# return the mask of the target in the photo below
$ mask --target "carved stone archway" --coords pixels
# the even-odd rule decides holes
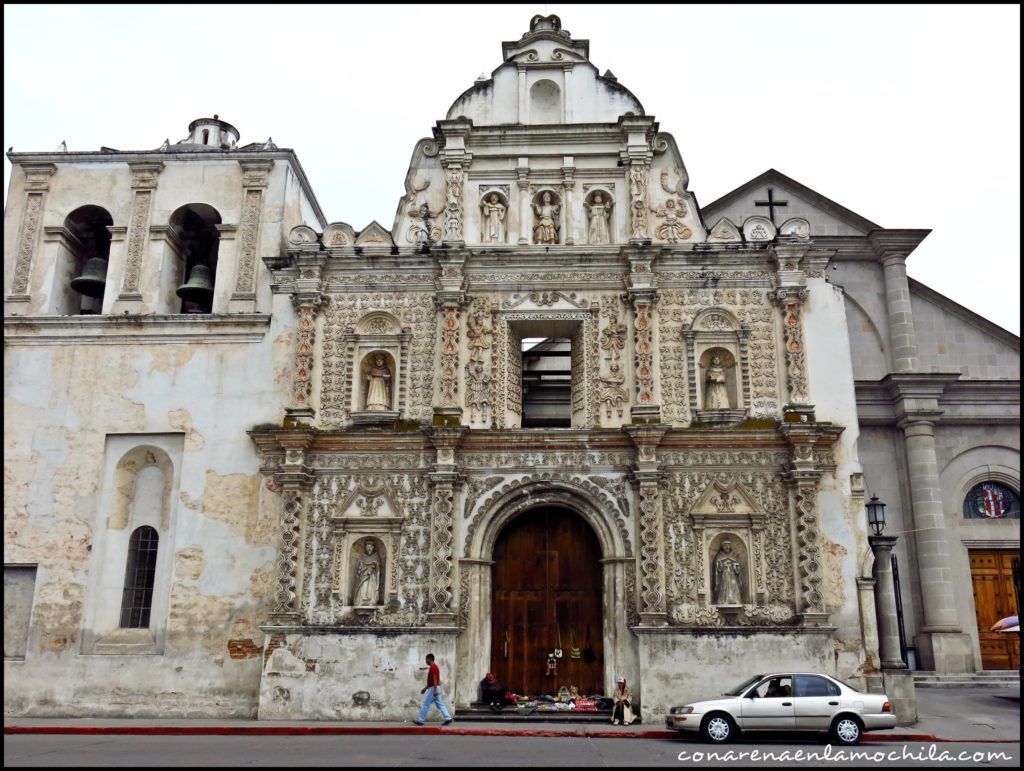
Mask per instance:
[[[457,655],[461,682],[455,700],[463,707],[476,698],[477,673],[485,673],[490,665],[491,639],[492,568],[494,548],[500,533],[509,522],[527,511],[545,507],[564,508],[578,515],[593,529],[600,545],[603,569],[603,638],[605,688],[610,691],[615,677],[622,674],[636,682],[639,672],[637,640],[628,627],[628,620],[635,611],[635,562],[622,509],[630,505],[588,480],[541,473],[505,484],[482,504],[468,530],[465,546],[466,557],[460,559],[460,587],[465,631],[459,639]]]

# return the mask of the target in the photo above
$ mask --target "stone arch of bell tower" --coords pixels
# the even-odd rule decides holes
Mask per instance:
[[[456,703],[464,707],[477,698],[475,673],[488,671],[491,653],[492,571],[495,545],[506,526],[523,513],[540,508],[551,507],[565,509],[581,517],[595,533],[601,549],[602,578],[604,672],[605,687],[609,692],[616,676],[621,674],[639,683],[639,655],[636,636],[629,630],[630,594],[635,592],[636,563],[627,529],[617,502],[600,488],[578,479],[560,479],[544,473],[507,483],[481,505],[471,525],[465,544],[465,557],[459,560],[460,578],[465,627],[457,642],[457,655],[460,680],[466,684],[457,690]]]

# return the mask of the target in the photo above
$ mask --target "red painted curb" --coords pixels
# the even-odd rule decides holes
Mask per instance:
[[[421,727],[387,726],[151,726],[45,726],[19,725],[4,727],[4,735],[28,734],[41,735],[165,735],[188,736],[211,735],[265,735],[269,736],[304,735],[434,735],[481,736],[512,736],[542,738],[613,738],[636,739],[678,739],[679,733],[668,730],[648,730],[628,733],[608,730],[500,729],[444,728],[438,726]],[[910,734],[866,733],[863,740],[873,742],[1019,743],[1020,739],[954,739],[940,738],[930,734]]]

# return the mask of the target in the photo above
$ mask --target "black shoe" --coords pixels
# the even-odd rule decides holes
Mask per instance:
[[[446,726],[451,724],[453,721],[453,719],[449,718],[442,723],[442,726]]]
[[[499,713],[501,712],[501,708],[498,704],[494,703],[489,704],[491,712]]]

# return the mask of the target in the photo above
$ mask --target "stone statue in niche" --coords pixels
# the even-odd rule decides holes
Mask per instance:
[[[708,410],[725,410],[731,408],[730,400],[727,383],[726,369],[722,365],[720,356],[713,356],[706,370],[704,408]]]
[[[492,244],[502,244],[506,242],[505,231],[505,222],[506,208],[497,193],[491,193],[484,198],[481,204],[483,229],[482,239],[483,243]]]
[[[382,353],[373,354],[373,363],[364,364],[364,370],[367,380],[367,388],[365,406],[365,411],[387,411],[391,409],[390,390],[390,383],[392,376],[385,357]]]
[[[742,605],[742,591],[741,587],[742,569],[742,564],[734,553],[732,543],[728,538],[722,541],[713,566],[713,600],[715,605]]]
[[[540,204],[534,203],[533,208],[536,218],[536,223],[534,227],[534,244],[559,244],[559,224],[558,220],[560,209],[560,205],[554,203],[551,192],[545,191],[542,195]]]
[[[383,563],[375,543],[371,540],[365,540],[363,544],[361,555],[356,548],[357,557],[355,567],[354,587],[352,605],[359,607],[375,606],[380,604],[381,577],[383,573]]]
[[[611,206],[610,202],[606,204],[603,194],[596,191],[589,206],[589,222],[588,243],[594,245],[610,244],[610,238],[608,222]]]

